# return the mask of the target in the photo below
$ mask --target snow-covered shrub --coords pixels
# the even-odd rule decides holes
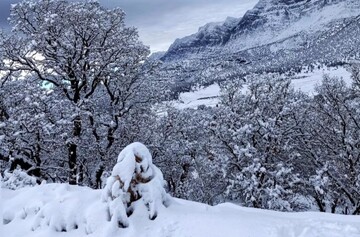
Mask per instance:
[[[135,142],[124,148],[118,157],[117,163],[114,167],[111,175],[107,180],[107,182],[103,192],[103,201],[108,202],[111,220],[114,224],[124,228],[129,226],[128,218],[135,210],[135,202],[140,201],[145,205],[149,213],[149,219],[153,220],[157,217],[158,209],[161,205],[167,206],[169,202],[169,197],[164,188],[164,180],[161,172],[152,162],[152,157],[148,149],[141,143]]]
[[[1,182],[1,188],[6,188],[15,190],[21,188],[28,186],[35,186],[37,183],[35,178],[31,176],[30,176],[25,172],[20,169],[16,169],[11,172],[10,173],[7,169],[4,173],[4,177],[2,177]]]

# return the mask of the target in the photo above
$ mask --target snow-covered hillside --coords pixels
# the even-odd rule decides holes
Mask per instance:
[[[360,221],[358,216],[347,216],[317,213],[282,213],[242,207],[227,203],[212,207],[207,205],[173,198],[168,208],[162,207],[156,219],[152,221],[148,219],[146,207],[140,206],[130,218],[130,227],[123,229],[113,229],[108,219],[106,205],[101,199],[101,190],[94,190],[84,187],[71,186],[67,184],[47,184],[39,186],[23,188],[15,191],[2,189],[3,223],[0,236],[5,237],[47,237],[51,236],[68,237],[103,237],[113,237],[117,236],[126,237],[228,237],[232,236],[275,237],[360,237]]]
[[[315,95],[315,87],[320,84],[324,76],[327,75],[331,77],[335,77],[342,78],[347,84],[351,84],[351,72],[347,69],[343,67],[333,68],[325,68],[316,69],[311,72],[302,72],[289,77],[292,79],[292,85],[295,90],[300,90],[311,95]],[[177,108],[181,109],[190,108],[196,108],[201,105],[214,106],[218,105],[220,92],[221,90],[219,85],[216,83],[209,86],[195,90],[191,92],[184,92],[180,94],[178,101],[173,102],[173,105]],[[246,91],[246,86],[243,90]]]

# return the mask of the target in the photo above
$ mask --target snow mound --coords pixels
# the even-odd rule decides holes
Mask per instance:
[[[152,162],[152,157],[148,149],[142,144],[137,142],[129,145],[119,154],[117,163],[114,167],[111,175],[108,179],[103,194],[103,201],[107,202],[109,206],[109,214],[113,225],[122,228],[130,227],[128,217],[130,217],[141,201],[146,208],[147,208],[150,220],[154,220],[158,216],[158,211],[161,206],[168,206],[169,201],[169,197],[166,193],[164,187],[165,182],[161,172]]]

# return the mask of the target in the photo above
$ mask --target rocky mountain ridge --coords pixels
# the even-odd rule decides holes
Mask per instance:
[[[193,84],[209,85],[214,82],[218,82],[251,74],[267,73],[271,72],[280,73],[299,71],[303,68],[312,68],[319,64],[327,66],[349,64],[353,61],[360,59],[360,12],[360,0],[260,0],[258,4],[241,18],[235,19],[229,19],[224,23],[209,24],[199,29],[198,33],[176,40],[166,53],[160,57],[163,62],[163,71],[177,82],[175,91],[189,90]]]
[[[351,19],[355,20],[356,16],[360,16],[360,1],[356,0],[260,0],[258,4],[241,18],[230,18],[222,24],[218,24],[210,23],[203,27],[195,34],[176,40],[162,58],[163,61],[172,61],[182,59],[196,58],[211,54],[217,54],[226,55],[272,44],[271,51],[275,51],[283,49],[291,49],[305,47],[309,46],[320,35],[335,32],[344,24]]]

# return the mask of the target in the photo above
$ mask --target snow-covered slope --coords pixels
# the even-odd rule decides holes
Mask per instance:
[[[124,229],[118,228],[114,229],[108,219],[106,204],[101,201],[101,190],[94,190],[84,187],[71,186],[67,184],[47,184],[38,186],[20,189],[15,191],[3,189],[1,202],[4,211],[3,216],[4,223],[1,227],[0,237],[47,237],[51,236],[66,237],[100,237],[104,236],[109,237],[119,236],[124,237],[228,237],[236,236],[273,237],[360,237],[360,221],[358,216],[347,216],[317,213],[282,213],[241,207],[227,203],[212,207],[207,205],[178,199],[173,199],[168,208],[162,207],[156,219],[152,221],[148,219],[146,207],[138,207],[130,218],[130,226]]]
[[[290,77],[292,81],[292,85],[295,90],[299,90],[306,93],[310,95],[315,95],[315,87],[320,84],[324,76],[327,75],[331,77],[335,77],[342,78],[347,84],[351,85],[351,72],[344,67],[332,68],[328,68],[324,67],[326,68],[315,69],[311,72],[302,72],[294,75]],[[221,90],[219,84],[215,83],[211,85],[206,87],[195,89],[193,91],[180,93],[178,101],[173,101],[172,105],[178,109],[195,108],[201,105],[212,106],[216,106],[219,102],[219,96]],[[246,92],[246,87],[244,87],[244,92]]]

